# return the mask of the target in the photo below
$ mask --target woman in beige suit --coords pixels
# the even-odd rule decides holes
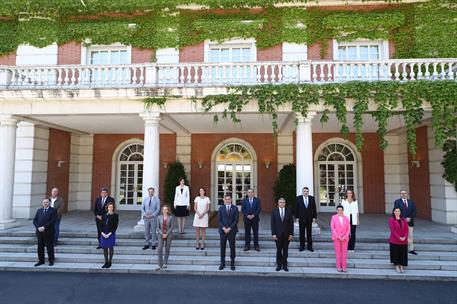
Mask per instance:
[[[173,230],[174,218],[171,214],[171,210],[170,210],[169,206],[165,205],[161,209],[161,214],[157,218],[157,222],[156,229],[158,240],[158,266],[155,270],[159,270],[163,268],[167,268],[168,258],[169,256]],[[165,246],[165,253],[163,256],[163,249]]]

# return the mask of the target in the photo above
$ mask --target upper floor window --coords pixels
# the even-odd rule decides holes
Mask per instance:
[[[106,45],[95,45],[87,47],[83,47],[82,56],[82,63],[92,65],[110,65],[131,64],[131,47],[127,46],[117,43],[118,44]]]
[[[240,62],[249,62],[256,61],[256,51],[255,40],[251,39],[245,40],[233,40],[222,43],[218,43],[207,41],[205,43],[205,62],[221,63]]]
[[[361,60],[377,60],[381,59],[380,55],[381,55],[380,44],[371,44],[365,43],[367,44],[343,45],[338,45],[338,60],[346,61]]]

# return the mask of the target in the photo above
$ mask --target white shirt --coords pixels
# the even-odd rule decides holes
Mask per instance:
[[[338,216],[339,220],[341,225],[343,225],[343,216]]]
[[[350,220],[350,216],[352,213],[352,224],[354,225],[358,225],[358,216],[359,212],[358,208],[358,204],[357,200],[353,201],[350,204],[347,200],[343,199],[341,203],[344,209],[344,215],[348,217]]]
[[[279,208],[280,212],[280,216],[283,221],[285,215],[285,211],[284,208]]]
[[[50,206],[54,208],[54,204],[57,199],[57,197],[55,198],[51,198],[51,202]]]

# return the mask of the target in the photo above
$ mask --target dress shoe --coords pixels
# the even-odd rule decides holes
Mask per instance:
[[[233,263],[231,266],[231,270],[234,271],[235,269],[235,265]]]
[[[284,265],[283,268],[285,272],[288,272],[289,271],[287,266]]]
[[[100,268],[106,268],[108,264],[106,263]]]
[[[101,249],[101,246],[97,246],[99,247],[96,247],[96,249]]]
[[[223,265],[222,263],[219,267],[219,270],[223,270],[225,267],[224,263]]]
[[[156,250],[156,246],[152,246],[151,248],[152,250]]]
[[[414,250],[410,250],[412,251],[409,251],[409,253],[414,255],[418,255],[417,252],[414,251]]]
[[[281,266],[277,266],[275,270],[278,271],[282,270],[281,269]]]
[[[309,248],[308,251],[313,252],[314,252],[314,249],[313,248]]]
[[[304,251],[304,248],[300,248],[299,250],[300,252]]]
[[[244,249],[244,251],[249,251],[251,249],[249,247],[245,246]]]
[[[44,262],[36,262],[38,263],[34,264],[34,267],[40,266],[44,264]]]
[[[110,268],[112,266],[111,262],[110,264],[109,262],[105,268]]]
[[[259,246],[257,246],[256,245],[255,250],[259,252],[260,250]]]
[[[49,264],[47,265],[52,266],[54,265],[54,261],[49,261]]]
[[[163,267],[165,270],[167,268],[167,264],[164,264]]]
[[[149,248],[149,247],[150,246],[146,245],[141,249],[145,250]]]

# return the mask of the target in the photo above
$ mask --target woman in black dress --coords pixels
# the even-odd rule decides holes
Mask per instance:
[[[103,249],[105,261],[105,263],[101,268],[110,268],[112,264],[112,259],[114,252],[114,248],[116,239],[116,235],[115,233],[117,229],[119,220],[118,214],[114,213],[115,209],[115,206],[113,202],[109,202],[107,206],[106,205],[107,213],[103,214],[101,226],[102,230],[100,238],[100,244]]]

